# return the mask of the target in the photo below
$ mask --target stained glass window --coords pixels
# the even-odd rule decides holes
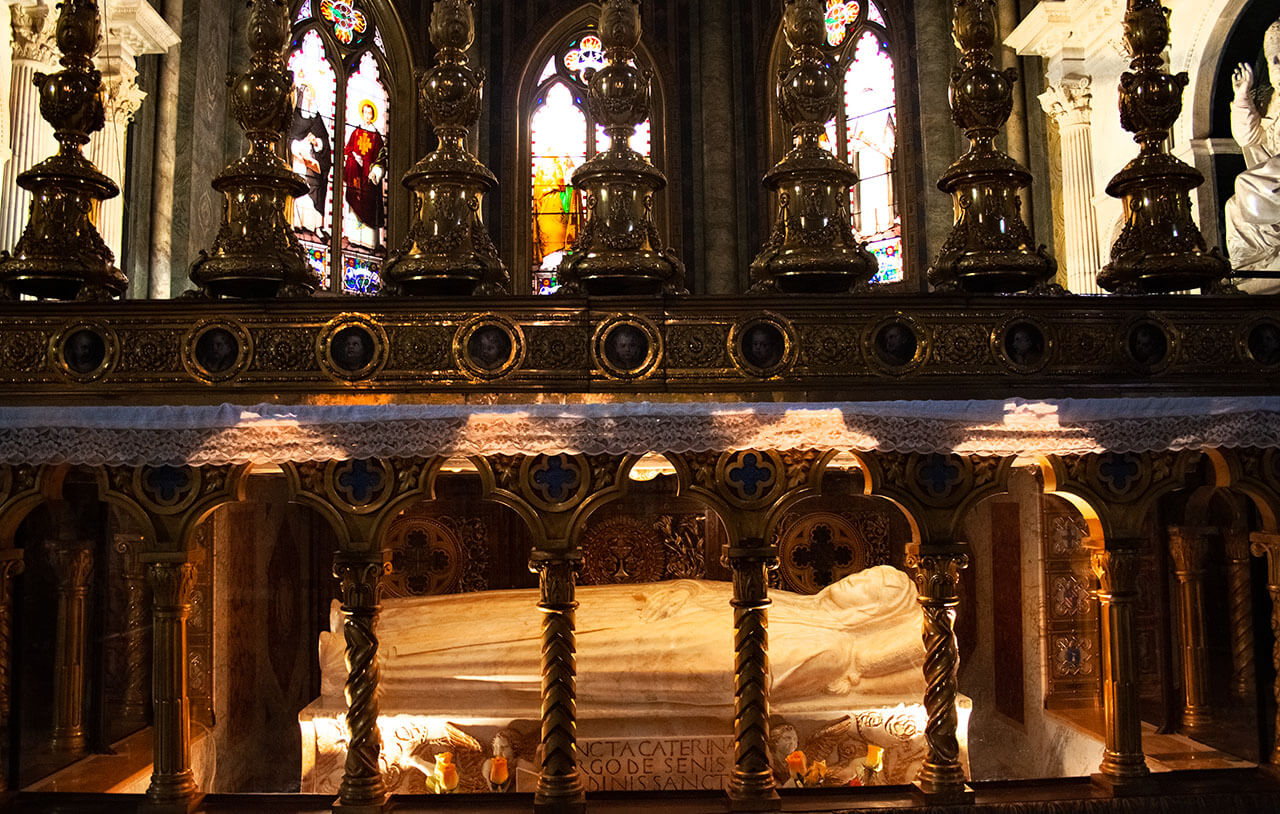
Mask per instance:
[[[305,0],[299,6],[288,67],[294,72],[296,107],[287,145],[291,167],[308,181],[308,193],[295,201],[291,221],[311,266],[320,274],[324,286],[352,294],[373,294],[381,287],[380,270],[386,254],[390,96],[380,33],[358,0],[317,0],[318,16],[310,15],[314,0]]]
[[[829,0],[827,10],[827,41],[834,49],[833,62],[844,70],[841,120],[828,121],[821,145],[850,163],[859,174],[860,182],[851,192],[850,208],[854,229],[881,262],[876,282],[896,282],[903,278],[901,221],[896,191],[896,172],[895,168],[897,115],[894,65],[882,16],[875,4]]]
[[[603,47],[597,34],[588,31],[569,38],[558,52],[550,56],[540,72],[529,125],[532,230],[531,275],[533,293],[551,294],[558,288],[557,269],[572,247],[583,222],[584,195],[572,185],[573,172],[598,152],[608,148],[609,140],[602,127],[592,120],[586,104],[586,76],[588,69],[599,69],[605,66]],[[632,149],[648,158],[652,152],[651,121],[644,121],[629,141]]]

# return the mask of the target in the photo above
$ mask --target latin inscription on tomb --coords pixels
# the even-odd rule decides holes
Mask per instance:
[[[687,738],[673,737],[595,740],[579,740],[580,768],[588,791],[648,791],[719,790],[724,788],[733,765],[733,740],[731,736]]]

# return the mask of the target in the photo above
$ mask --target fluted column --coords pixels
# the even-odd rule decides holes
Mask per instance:
[[[85,662],[87,647],[87,597],[93,566],[92,549],[83,541],[49,541],[48,546],[57,584],[58,602],[54,672],[54,698],[52,748],[55,752],[77,756],[85,752],[84,705]]]
[[[1095,594],[1098,600],[1101,625],[1105,742],[1104,755],[1099,774],[1094,777],[1099,783],[1112,789],[1122,788],[1148,777],[1149,771],[1143,751],[1139,699],[1135,610],[1140,562],[1138,551],[1140,540],[1125,540],[1112,542],[1106,550],[1095,550],[1091,557],[1092,569],[1101,583]]]
[[[13,621],[13,578],[24,569],[22,549],[7,549],[0,552],[0,792],[8,791],[9,787],[8,776],[11,715],[11,694],[12,690],[11,677]]]
[[[146,640],[148,626],[146,595],[146,568],[139,555],[144,538],[133,534],[118,534],[115,539],[115,548],[124,561],[123,574],[125,586],[125,661],[124,694],[120,711],[121,719],[121,731],[133,731],[145,725],[147,701],[145,692]]]
[[[777,564],[777,550],[763,539],[744,539],[738,546],[729,549],[728,557],[733,577],[733,590],[735,663],[734,732],[735,737],[734,766],[728,790],[731,811],[775,811],[780,809],[780,799],[775,786],[769,751],[769,672],[768,649],[768,571]]]
[[[1280,534],[1261,532],[1255,532],[1250,536],[1252,555],[1266,558],[1268,569],[1268,589],[1271,600],[1271,624],[1274,641],[1273,652],[1273,672],[1275,679],[1273,694],[1278,706],[1277,719],[1273,730],[1275,738],[1269,760],[1273,766],[1280,766]]]
[[[387,796],[380,769],[381,738],[378,723],[379,710],[378,697],[379,671],[377,659],[378,644],[375,628],[379,607],[380,578],[384,568],[382,559],[340,554],[335,558],[334,573],[340,582],[348,674],[345,687],[345,696],[348,707],[346,722],[349,733],[346,761],[335,810],[362,812],[380,811],[385,805]]]
[[[1091,77],[1073,75],[1065,77],[1039,97],[1043,108],[1056,124],[1060,134],[1067,286],[1072,293],[1101,294],[1102,290],[1097,284],[1096,275],[1102,264],[1102,257],[1099,245],[1097,215],[1093,201],[1095,197],[1091,118]]]
[[[104,129],[92,135],[86,150],[87,157],[101,172],[123,189],[129,126],[145,95],[136,85],[136,71],[117,58],[107,59],[106,64],[116,68],[111,75],[104,70],[104,99],[106,123]],[[121,257],[123,239],[124,217],[124,200],[122,195],[102,201],[99,209],[98,228],[104,241],[116,257]],[[119,50],[107,45],[103,51]]]
[[[3,171],[3,179],[0,183],[0,249],[12,249],[22,234],[27,220],[31,194],[17,185],[17,176],[57,150],[52,125],[40,115],[39,92],[34,83],[35,74],[42,72],[49,73],[57,70],[58,56],[54,39],[57,11],[54,4],[43,6],[32,3],[22,3],[9,6],[12,36],[12,74],[9,103],[9,131],[12,154]]]
[[[1179,585],[1179,637],[1182,649],[1183,684],[1184,692],[1183,725],[1190,730],[1202,728],[1212,721],[1208,675],[1204,599],[1204,582],[1209,543],[1208,538],[1209,528],[1171,527],[1168,530],[1170,551]]]
[[[1230,529],[1224,532],[1225,551],[1227,558],[1227,573],[1232,662],[1233,669],[1232,690],[1237,697],[1243,699],[1253,695],[1255,683],[1254,641],[1249,532],[1243,529]]]
[[[924,701],[928,718],[926,726],[926,754],[924,764],[915,782],[920,791],[931,800],[966,802],[973,800],[960,759],[956,705],[958,693],[958,648],[954,630],[954,620],[959,601],[958,591],[960,572],[970,564],[966,545],[918,546],[908,553],[907,564],[913,571],[919,594],[918,599],[924,611],[923,636],[926,653],[924,667],[926,690]]]
[[[585,811],[585,790],[577,764],[576,715],[575,573],[580,564],[580,554],[565,552],[535,552],[529,567],[539,575],[540,597],[538,607],[542,614],[542,681],[541,726],[542,763],[535,799],[535,811],[539,814],[574,814]]]
[[[186,811],[199,796],[191,765],[190,730],[190,713],[187,692],[188,667],[187,626],[197,567],[182,554],[172,555],[157,554],[149,557],[149,578],[153,595],[152,615],[153,625],[152,675],[154,760],[152,777],[145,804],[154,811]]]

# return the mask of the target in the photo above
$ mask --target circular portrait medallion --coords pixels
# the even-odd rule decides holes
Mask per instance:
[[[1172,358],[1171,341],[1167,329],[1160,323],[1150,319],[1144,319],[1132,325],[1125,338],[1125,349],[1130,360],[1138,367],[1148,371],[1155,371],[1166,367]]]
[[[218,321],[201,323],[188,332],[183,344],[183,364],[191,374],[207,382],[220,382],[228,380],[241,372],[248,363],[251,349],[251,340],[248,332],[238,323]]]
[[[1018,373],[1032,373],[1041,370],[1048,361],[1051,342],[1046,336],[1044,329],[1036,322],[1024,317],[1013,317],[1005,322],[993,335],[996,354],[1009,368]]]
[[[790,324],[776,316],[767,315],[737,325],[731,332],[730,341],[731,356],[739,368],[751,375],[762,378],[767,378],[782,374],[794,361],[796,346],[794,331]]]
[[[322,369],[339,380],[354,381],[371,378],[384,365],[387,354],[387,341],[385,331],[368,317],[361,315],[341,315],[330,322],[317,337],[317,353]]]
[[[524,342],[522,334],[514,323],[496,315],[482,315],[471,320],[460,328],[454,337],[454,354],[459,367],[474,379],[493,380],[506,375],[518,366],[524,356]]]
[[[50,358],[54,366],[70,379],[80,382],[94,381],[104,375],[112,366],[118,353],[118,344],[114,333],[99,324],[85,324],[70,325],[55,336],[49,348]]]
[[[636,316],[620,315],[607,320],[597,327],[593,340],[593,351],[597,366],[611,378],[627,380],[636,380],[648,375],[656,368],[661,354],[661,337],[656,327],[647,320]]]

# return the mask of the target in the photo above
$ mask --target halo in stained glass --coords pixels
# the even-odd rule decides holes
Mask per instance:
[[[605,67],[607,63],[603,53],[603,45],[598,35],[594,34],[586,34],[570,46],[563,59],[566,69],[585,85],[586,79],[585,73],[588,69],[599,70]]]
[[[340,42],[346,45],[351,45],[364,35],[368,27],[368,19],[364,13],[356,8],[354,3],[349,0],[321,0],[320,8],[322,17],[332,24],[334,34]]]
[[[828,0],[825,20],[826,36],[828,45],[835,47],[843,43],[847,35],[848,28],[857,18],[861,6],[856,0]]]

